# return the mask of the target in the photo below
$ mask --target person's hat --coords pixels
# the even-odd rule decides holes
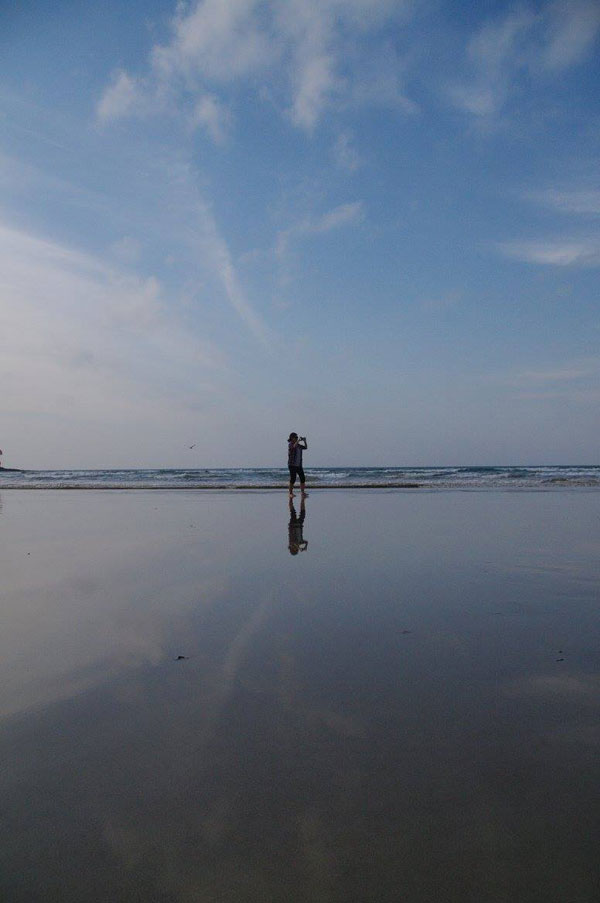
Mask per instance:
[[[289,441],[293,439],[294,438],[298,438],[298,434],[294,432],[291,432],[289,436],[287,441]]]

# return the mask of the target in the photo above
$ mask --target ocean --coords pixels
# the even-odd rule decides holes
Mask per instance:
[[[551,490],[600,487],[600,465],[578,466],[532,466],[383,467],[328,467],[307,468],[307,485],[309,489],[362,488],[449,490],[522,489]],[[10,471],[0,469],[0,489],[203,489],[224,490],[279,489],[285,487],[288,477],[286,468],[215,468],[193,469],[176,469],[39,470]]]

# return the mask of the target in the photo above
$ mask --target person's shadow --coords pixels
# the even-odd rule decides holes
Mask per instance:
[[[300,514],[298,518],[292,498],[290,496],[289,503],[290,518],[288,526],[288,548],[291,555],[296,555],[301,551],[306,551],[309,542],[303,538],[303,529],[306,513],[304,496],[301,498],[300,509]]]

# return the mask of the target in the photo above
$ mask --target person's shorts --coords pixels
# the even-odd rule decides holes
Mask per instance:
[[[293,485],[296,480],[296,476],[299,476],[300,480],[300,483],[305,483],[305,476],[303,468],[291,465],[288,466],[290,474],[290,484]]]

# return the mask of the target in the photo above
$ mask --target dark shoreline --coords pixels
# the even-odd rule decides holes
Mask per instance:
[[[421,490],[425,493],[444,493],[448,492],[475,493],[534,493],[539,494],[575,491],[598,491],[600,486],[593,484],[544,485],[512,486],[438,485],[399,483],[362,483],[360,484],[331,484],[307,485],[307,493],[335,490],[342,491],[359,490],[363,491],[376,490],[388,491]],[[256,494],[263,492],[287,492],[288,488],[287,484],[270,484],[257,486],[252,484],[222,485],[107,485],[90,484],[70,485],[4,485],[0,484],[0,492],[24,491],[31,492],[63,492],[67,491],[94,492],[98,491],[122,493],[148,491],[179,492],[212,492],[219,493],[248,492]],[[300,491],[297,490],[294,497],[300,497]]]
[[[120,491],[157,490],[176,491],[180,490],[197,491],[212,490],[220,492],[242,490],[246,491],[287,490],[288,484],[271,484],[257,485],[253,484],[205,485],[108,485],[94,484],[66,485],[59,486],[53,485],[25,485],[13,486],[0,484],[0,491],[9,490],[54,490],[58,491],[69,490],[103,490]],[[437,488],[415,483],[363,483],[359,484],[331,484],[307,485],[307,491],[326,489],[408,489]]]

